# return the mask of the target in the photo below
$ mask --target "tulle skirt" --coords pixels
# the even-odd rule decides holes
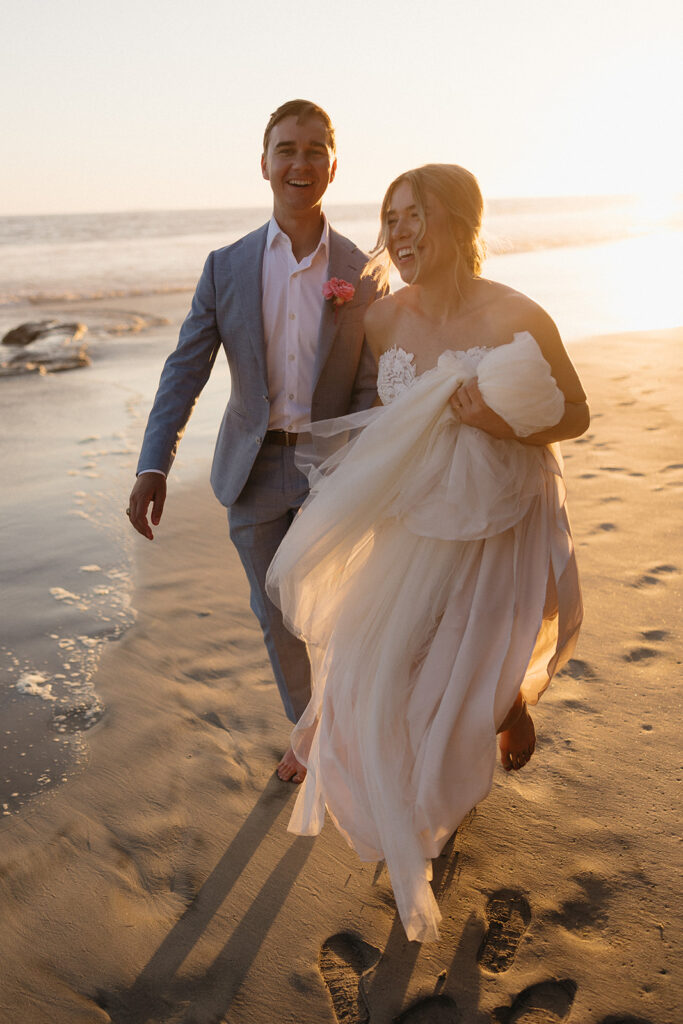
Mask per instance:
[[[389,406],[316,426],[317,458],[301,453],[312,483],[311,494],[271,565],[267,583],[290,629],[307,641],[312,671],[312,699],[291,736],[296,757],[308,768],[288,828],[298,834],[318,834],[327,812],[363,861],[385,859],[407,937],[423,941],[437,939],[440,914],[430,886],[431,862],[469,810],[489,793],[496,759],[496,731],[521,688],[529,704],[535,704],[554,673],[570,657],[581,621],[581,598],[567,514],[559,450],[495,439],[455,421],[447,400],[464,373],[462,361],[449,354]],[[480,388],[488,374],[508,392],[495,409],[513,423],[513,408],[521,408],[531,428],[542,429],[556,412],[534,410],[534,401],[547,398],[537,354],[514,344],[488,368],[479,364]]]

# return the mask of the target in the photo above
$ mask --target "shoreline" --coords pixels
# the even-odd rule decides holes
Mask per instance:
[[[186,311],[188,297],[183,292],[171,305],[165,295],[145,306],[145,312],[133,311],[128,302],[69,303],[60,309],[42,307],[42,317],[76,318],[89,324],[91,366],[61,374],[29,374],[2,380],[4,424],[2,447],[6,479],[12,483],[3,494],[2,638],[0,664],[5,685],[0,700],[5,739],[0,755],[0,821],[13,814],[31,798],[77,773],[87,761],[87,730],[104,712],[95,681],[102,650],[122,636],[135,619],[130,607],[133,537],[122,512],[135,468],[139,438],[162,363]],[[188,430],[187,447],[178,460],[178,479],[192,478],[193,462],[208,457],[228,373],[217,372],[199,411]]]
[[[0,885],[7,980],[0,995],[0,1006],[16,1024],[187,1020],[258,1024],[266,1020],[334,1024],[340,986],[354,1000],[359,982],[324,943],[339,933],[354,936],[367,973],[362,987],[374,1024],[387,1024],[420,999],[452,1000],[468,1022],[512,1002],[537,984],[550,1000],[573,999],[571,1019],[590,1024],[633,1016],[652,1024],[674,1024],[680,1000],[675,974],[677,921],[675,757],[679,741],[668,692],[678,674],[683,566],[673,504],[683,486],[680,347],[683,329],[589,338],[570,348],[593,409],[593,424],[585,437],[563,444],[572,520],[587,613],[576,656],[534,709],[540,743],[529,767],[513,778],[497,769],[492,793],[463,824],[434,867],[444,921],[441,942],[422,947],[407,943],[397,920],[385,871],[359,862],[329,822],[317,840],[294,838],[285,831],[295,792],[272,775],[289,736],[236,553],[230,547],[224,513],[193,461],[207,439],[201,421],[172,480],[162,526],[152,545],[134,536],[134,625],[105,649],[94,681],[108,712],[88,733],[89,763],[79,775],[1,823]],[[494,893],[522,894],[531,912],[511,966],[498,974],[476,963]]]

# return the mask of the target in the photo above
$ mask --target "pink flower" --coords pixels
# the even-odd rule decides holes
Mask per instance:
[[[355,289],[353,285],[342,279],[333,277],[323,284],[323,295],[326,300],[332,300],[336,311],[338,307],[352,299],[355,293]]]

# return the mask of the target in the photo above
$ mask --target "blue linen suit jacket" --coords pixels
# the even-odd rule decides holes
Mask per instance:
[[[268,228],[267,224],[225,247],[209,254],[197,287],[190,311],[181,328],[178,344],[166,361],[143,440],[137,471],[156,469],[169,472],[191,411],[211,372],[219,349],[223,346],[229,363],[231,391],[217,439],[210,480],[216,496],[226,507],[234,503],[244,487],[267,430],[270,410],[262,313],[262,264]],[[368,258],[349,240],[330,228],[328,276],[345,279],[357,288],[353,299],[335,311],[331,302],[324,302],[319,332],[311,415],[312,421],[331,418],[371,406],[376,394],[376,364],[364,340],[363,319],[366,307],[379,295],[377,282],[372,276],[360,277]]]

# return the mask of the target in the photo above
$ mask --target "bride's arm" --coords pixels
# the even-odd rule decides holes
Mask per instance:
[[[451,399],[451,405],[461,422],[477,427],[499,439],[516,439],[525,444],[544,445],[580,436],[587,430],[590,422],[590,415],[585,393],[575,369],[565,349],[555,324],[546,312],[527,298],[522,308],[523,319],[512,326],[512,333],[525,330],[532,334],[550,367],[552,375],[565,400],[565,411],[560,420],[552,427],[525,437],[518,437],[509,424],[486,404],[475,380],[457,389]]]
[[[490,408],[483,399],[475,379],[468,384],[460,386],[451,398],[451,406],[461,422],[479,428],[499,439],[515,439],[525,444],[544,445],[581,436],[587,429],[590,422],[590,415],[587,402],[570,402],[565,399],[565,411],[558,423],[548,429],[523,437],[518,436],[507,422]]]
[[[565,412],[562,418],[553,427],[518,439],[523,443],[533,445],[544,445],[581,436],[587,430],[590,423],[590,414],[587,402],[585,401],[578,403],[565,401]]]

